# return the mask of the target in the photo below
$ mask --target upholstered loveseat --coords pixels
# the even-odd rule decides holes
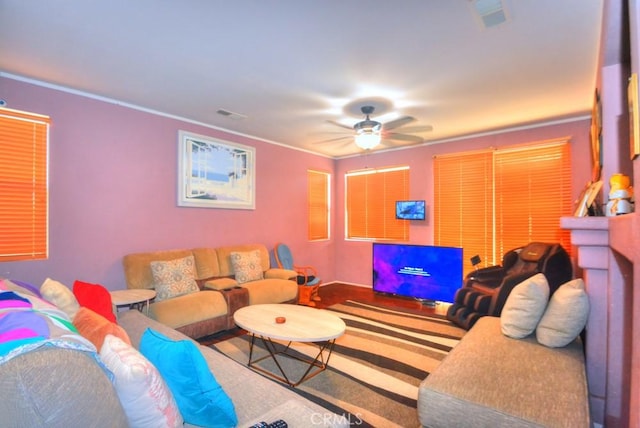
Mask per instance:
[[[515,287],[508,299],[500,317],[482,316],[443,361],[419,386],[418,412],[422,426],[433,428],[464,427],[590,427],[591,423],[583,346],[579,334],[585,326],[589,309],[589,302],[581,279],[570,281],[560,287],[546,304],[549,296],[548,285],[542,274],[538,274]]]
[[[233,312],[243,306],[251,304],[274,303],[296,303],[298,294],[298,288],[295,279],[297,272],[285,269],[271,268],[269,252],[263,244],[247,244],[243,245],[209,248],[180,249],[129,254],[124,256],[123,265],[127,287],[131,289],[158,289],[157,279],[158,275],[153,268],[164,262],[172,262],[191,259],[194,266],[193,277],[197,286],[177,295],[162,299],[158,297],[149,306],[149,314],[152,318],[193,338],[198,338],[216,333],[233,327]]]
[[[8,280],[0,280],[0,320],[0,411],[3,427],[13,428],[32,427],[90,427],[101,428],[150,427],[173,427],[192,426],[189,421],[205,418],[198,426],[214,427],[229,426],[247,427],[261,421],[271,422],[283,418],[291,428],[315,426],[347,426],[346,419],[300,396],[284,386],[267,379],[244,366],[135,310],[120,313],[116,324],[84,307],[79,307],[68,287],[56,282],[50,282],[55,288],[52,292],[19,286]],[[166,358],[170,366],[182,367],[184,376],[173,377],[172,367],[164,371],[144,357],[142,349],[145,335],[164,336],[162,345],[191,351],[185,358]],[[214,389],[193,387],[198,394],[194,398],[201,407],[178,400],[176,382],[189,385],[211,385],[210,375],[232,405],[233,424],[219,415],[212,399]],[[192,367],[200,367],[201,371],[196,375]],[[164,346],[155,352],[165,352]]]

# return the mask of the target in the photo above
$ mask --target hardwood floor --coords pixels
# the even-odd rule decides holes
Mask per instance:
[[[332,305],[343,302],[347,300],[355,300],[363,302],[382,304],[387,306],[405,308],[410,309],[428,314],[438,314],[443,315],[446,313],[447,305],[440,304],[433,307],[424,304],[419,301],[412,299],[383,295],[378,293],[374,293],[372,289],[368,287],[363,287],[339,283],[333,283],[321,287],[318,294],[321,300],[316,303],[316,308],[326,308]],[[206,346],[246,333],[241,328],[234,328],[234,329],[203,338],[197,340],[198,342]]]
[[[371,288],[338,283],[333,283],[320,287],[319,294],[321,301],[315,303],[317,308],[324,308],[348,300],[354,300],[366,302],[377,303],[389,306],[406,308],[411,309],[429,314],[440,314],[444,315],[446,313],[447,305],[439,304],[434,307],[426,305],[421,302],[414,299],[405,298],[385,295],[373,292]]]

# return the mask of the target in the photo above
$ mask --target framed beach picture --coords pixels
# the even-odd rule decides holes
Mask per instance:
[[[255,148],[222,140],[179,130],[178,141],[178,206],[232,209],[255,209]]]

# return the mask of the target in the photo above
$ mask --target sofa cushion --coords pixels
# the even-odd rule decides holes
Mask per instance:
[[[433,372],[419,385],[418,412],[422,425],[434,428],[464,427],[590,427],[588,392],[582,343],[578,340],[564,348],[550,348],[540,345],[533,336],[518,340],[502,335],[500,321],[497,317],[486,316],[481,318]]]
[[[150,264],[154,261],[168,261],[186,257],[194,254],[189,250],[168,250],[166,251],[158,251],[142,253],[134,253],[125,255],[122,260],[127,288],[139,289],[144,288],[149,289],[154,288],[154,282],[153,275]]]
[[[507,298],[500,317],[503,335],[518,339],[523,338],[534,332],[545,310],[549,297],[549,287],[545,276],[541,273],[533,276],[516,285]]]
[[[116,317],[113,311],[111,296],[108,290],[103,286],[99,284],[94,284],[76,280],[73,286],[73,292],[80,306],[86,307],[101,315],[108,320],[115,323],[116,321]]]
[[[298,286],[295,281],[280,279],[264,279],[259,281],[249,282],[242,284],[242,287],[248,289],[249,301],[249,305],[272,303],[279,303],[288,302],[296,299],[298,295]]]
[[[218,278],[214,279],[207,280],[204,284],[204,288],[214,290],[224,290],[229,289],[235,287],[239,285],[238,281],[232,278]]]
[[[73,320],[74,325],[82,336],[94,344],[97,350],[100,350],[106,335],[110,334],[118,337],[125,342],[130,344],[130,340],[126,332],[121,327],[105,318],[99,314],[86,307],[81,307]]]
[[[260,252],[258,249],[253,251],[245,252],[233,252],[230,254],[235,278],[239,284],[241,284],[252,281],[264,279],[263,273]]]
[[[205,290],[195,293],[184,295],[167,300],[153,303],[149,307],[149,315],[154,319],[173,328],[178,328],[201,321],[227,315],[228,311],[228,306],[221,292]]]
[[[574,341],[584,328],[588,319],[590,308],[589,298],[586,292],[583,280],[578,278],[561,285],[552,296],[539,324],[536,329],[536,335],[538,342],[546,346],[553,347],[563,347]]]
[[[166,427],[181,427],[184,423],[176,403],[165,382],[156,368],[137,350],[117,337],[109,334],[105,337],[100,356],[105,365],[115,376],[114,385],[131,427],[147,428]]]
[[[68,315],[69,320],[73,320],[80,306],[76,298],[70,288],[57,281],[47,278],[42,285],[40,289],[40,292],[45,299],[56,306]]]
[[[155,287],[157,294],[156,301],[160,301],[187,294],[199,291],[195,278],[195,261],[193,255],[182,258],[168,261],[152,261],[150,264],[154,280]]]
[[[258,250],[260,253],[260,258],[263,272],[269,269],[271,265],[270,262],[269,250],[262,244],[245,244],[243,245],[237,245],[221,247],[216,248],[217,258],[218,256],[219,272],[217,276],[224,277],[234,276],[234,272],[231,260],[231,253],[236,252],[248,252]]]
[[[228,396],[222,389],[209,369],[206,361],[194,343],[188,340],[175,341],[151,329],[147,329],[142,336],[140,343],[140,350],[157,368],[167,383],[176,401],[185,422],[204,427],[225,427],[236,426],[238,422],[233,404]]]

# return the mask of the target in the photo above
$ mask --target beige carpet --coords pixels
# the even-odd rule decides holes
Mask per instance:
[[[303,383],[293,390],[345,417],[355,426],[394,427],[420,427],[416,408],[419,383],[430,373],[459,341],[465,332],[440,316],[429,316],[412,311],[350,301],[332,306],[328,309],[343,319],[347,326],[346,334],[337,339],[327,370]],[[211,346],[239,362],[246,364],[248,359],[250,335],[242,335]],[[281,358],[280,362],[293,379],[302,374],[303,367],[295,359]],[[318,348],[308,344],[293,344],[292,348],[297,352],[314,357]],[[277,368],[270,359],[259,364],[265,369],[276,372]],[[266,353],[265,349],[260,349],[259,353]]]

